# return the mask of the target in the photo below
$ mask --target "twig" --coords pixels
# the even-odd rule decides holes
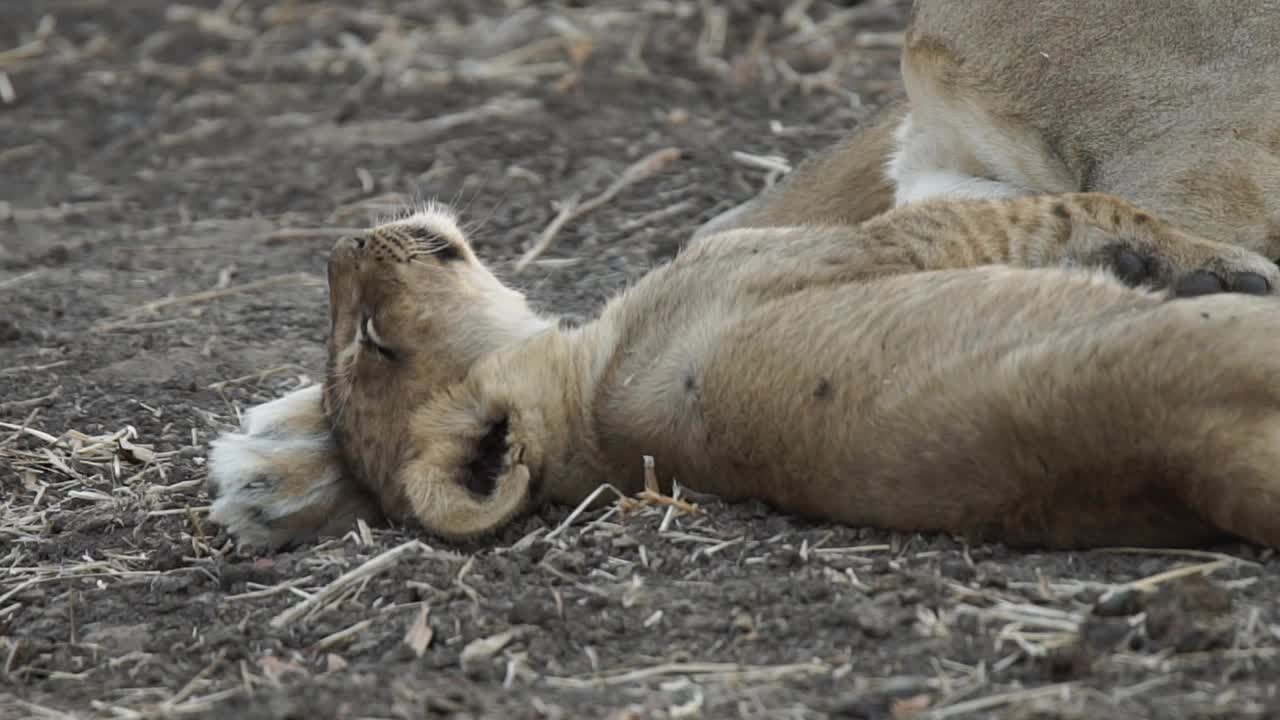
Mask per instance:
[[[651,455],[643,455],[643,464],[644,491],[656,495],[660,494],[660,487],[656,475],[656,463],[655,458]]]
[[[785,175],[791,172],[792,168],[785,158],[777,156],[766,156],[753,154],[741,151],[733,151],[732,156],[734,160],[745,166],[774,173]]]
[[[543,231],[534,245],[519,258],[514,267],[514,272],[520,273],[551,246],[556,235],[564,225],[589,213],[607,203],[629,186],[662,172],[681,157],[682,152],[679,148],[667,147],[649,154],[627,167],[619,177],[597,196],[579,204],[576,196],[563,204],[559,213]]]
[[[625,495],[611,484],[606,483],[599,486],[576,507],[565,520],[545,537],[543,541],[549,541],[553,540],[565,530],[602,494],[607,490],[614,492],[620,499],[625,499]]]
[[[59,442],[59,438],[49,434],[30,427],[25,424],[17,425],[5,422],[0,422],[0,428],[4,428],[13,430],[20,434],[26,434],[41,440],[49,444],[54,444]]]
[[[462,650],[459,658],[460,664],[464,669],[472,667],[490,659],[513,641],[525,635],[532,629],[528,626],[516,626],[494,635],[475,639],[468,643]]]
[[[76,716],[56,709],[41,705],[19,698],[13,698],[13,702],[33,713],[32,717],[41,718],[45,720],[77,720]]]
[[[1208,575],[1220,569],[1234,564],[1234,558],[1225,558],[1209,562],[1176,568],[1133,581],[1122,587],[1138,590],[1148,591],[1165,582],[1193,575]]]
[[[408,646],[416,657],[421,657],[430,643],[434,634],[433,629],[429,622],[430,606],[424,604],[403,639],[404,644]]]
[[[1062,683],[1060,684],[996,694],[933,709],[924,713],[920,716],[922,720],[938,720],[1011,704],[1012,703],[1038,699],[1066,692],[1075,687],[1074,683]]]
[[[363,122],[321,127],[311,133],[314,143],[329,145],[365,145],[379,147],[391,147],[426,141],[447,133],[461,126],[494,120],[524,117],[542,110],[542,102],[532,98],[497,99],[475,108],[419,121],[385,120]]]
[[[254,599],[271,596],[285,592],[288,592],[300,585],[312,580],[313,576],[309,575],[304,577],[288,580],[275,585],[260,589],[222,597],[224,601],[238,600],[243,599]]]
[[[19,374],[25,372],[35,372],[42,371],[64,366],[70,364],[70,360],[64,360],[40,365],[28,365],[12,367],[0,370],[0,376],[6,376]]]
[[[212,119],[201,118],[191,127],[177,132],[161,134],[155,138],[154,143],[160,148],[169,148],[193,142],[200,142],[208,140],[219,134],[228,127],[229,121],[220,118]]]
[[[391,567],[407,555],[417,552],[431,553],[433,550],[419,541],[409,541],[378,555],[339,577],[319,591],[278,614],[268,622],[272,628],[281,628],[297,620],[316,608],[331,601],[349,587],[365,578],[369,578]]]
[[[235,286],[198,292],[189,295],[153,301],[125,311],[123,319],[98,323],[91,328],[95,332],[105,332],[130,326],[137,315],[153,312],[170,307],[202,303],[232,295],[247,293],[287,284],[323,284],[323,280],[309,273],[293,273],[266,278]]]
[[[17,66],[22,61],[36,57],[45,52],[46,43],[44,38],[38,38],[30,42],[0,52],[0,67]]]
[[[230,386],[252,381],[253,382],[259,382],[274,375],[291,370],[306,371],[301,365],[287,364],[266,369],[256,372],[212,383],[206,386],[209,390],[221,390]]]
[[[1113,554],[1134,554],[1145,555],[1178,556],[1208,560],[1222,560],[1226,559],[1240,565],[1258,565],[1259,563],[1223,553],[1189,548],[1163,548],[1141,547],[1106,547],[1095,549],[1093,552]]]
[[[164,702],[161,706],[161,710],[172,710],[173,707],[185,701],[193,693],[196,688],[197,683],[209,675],[222,662],[225,651],[219,651],[215,656],[212,661],[194,676],[173,696]]]
[[[729,663],[695,662],[673,662],[640,669],[592,677],[546,677],[545,682],[554,687],[580,689],[587,689],[600,686],[627,684],[670,675],[687,675],[696,676],[705,681],[735,679],[740,681],[755,678],[777,678],[799,675],[827,673],[832,669],[828,665],[817,663],[804,663],[770,666],[752,666]]]
[[[70,364],[70,360],[64,360],[40,365],[26,365],[7,368],[0,371],[0,376],[6,376],[19,374],[25,372],[35,372],[42,371],[64,366]]]
[[[62,390],[62,386],[58,386],[48,393],[44,395],[24,400],[19,400],[0,402],[0,412],[30,408],[44,405],[60,396]]]
[[[118,202],[104,201],[86,201],[73,203],[62,203],[56,206],[37,208],[15,208],[6,203],[0,203],[0,220],[24,223],[53,223],[64,222],[69,218],[81,216],[94,212],[111,209],[118,206]]]
[[[519,273],[550,247],[555,237],[564,226],[578,215],[580,204],[580,195],[576,194],[560,203],[560,208],[557,214],[542,232],[534,244],[517,262],[515,266],[515,272]]]
[[[31,411],[26,417],[9,436],[0,442],[0,449],[7,447],[17,440],[41,412],[42,408],[38,407]]]
[[[656,224],[693,209],[698,205],[691,200],[685,200],[674,204],[645,214],[622,223],[618,228],[624,231],[632,231]]]
[[[317,651],[324,651],[342,644],[366,629],[372,624],[373,619],[365,619],[343,629],[330,634],[320,639],[314,644],[313,649]]]

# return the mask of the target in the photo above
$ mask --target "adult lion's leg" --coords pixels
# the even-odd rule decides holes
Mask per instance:
[[[378,523],[382,516],[371,495],[345,474],[322,407],[322,386],[313,385],[248,410],[240,432],[222,434],[212,445],[208,461],[208,490],[214,498],[210,519],[224,526],[241,544],[276,548],[324,535],[341,533],[351,528],[356,518]]]
[[[884,109],[864,127],[855,130],[839,141],[807,158],[777,184],[745,202],[710,219],[695,231],[692,241],[696,243],[714,234],[735,229],[777,227],[800,225],[857,225],[893,207],[895,187],[885,168],[894,148],[894,131],[905,115],[905,104],[897,103]]]

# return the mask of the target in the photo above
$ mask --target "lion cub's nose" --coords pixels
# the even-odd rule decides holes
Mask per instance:
[[[362,251],[365,247],[368,239],[362,234],[359,235],[350,235],[342,236],[336,243],[333,252],[338,252],[342,251],[355,252]]]

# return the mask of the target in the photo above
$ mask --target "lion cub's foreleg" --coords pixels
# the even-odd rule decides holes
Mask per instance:
[[[214,498],[210,517],[244,545],[275,548],[329,534],[337,534],[350,529],[358,516],[374,523],[382,516],[371,496],[345,474],[323,410],[321,385],[313,385],[247,411],[240,433],[226,433],[213,442],[208,461],[208,490]]]
[[[1266,294],[1274,292],[1280,279],[1280,269],[1272,261],[1246,249],[1191,236],[1117,196],[1098,193],[1069,193],[982,201],[936,200],[900,207],[858,226],[855,242],[868,244],[870,266],[884,270],[875,274],[963,268],[994,264],[1024,267],[1076,266],[1106,268],[1129,285],[1171,289],[1175,295],[1186,296],[1225,292]]]

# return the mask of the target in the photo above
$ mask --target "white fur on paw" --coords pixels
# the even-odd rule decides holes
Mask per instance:
[[[333,459],[331,440],[327,434],[289,437],[226,433],[212,443],[208,465],[208,482],[210,494],[215,498],[211,508],[210,519],[226,528],[237,541],[245,545],[274,547],[306,539],[309,533],[287,522],[288,518],[308,509],[332,504],[340,492],[342,479],[339,466]]]
[[[287,522],[288,518],[308,508],[331,502],[339,491],[340,474],[322,409],[322,386],[313,385],[247,410],[242,420],[241,432],[225,434],[212,443],[208,465],[208,488],[214,499],[210,519],[226,527],[231,535],[245,545],[276,547],[302,538],[297,527]]]
[[[255,406],[246,411],[242,419],[242,430],[249,435],[255,436],[272,435],[293,435],[323,432],[324,420],[322,401],[323,387],[318,384],[313,384],[266,403]]]

